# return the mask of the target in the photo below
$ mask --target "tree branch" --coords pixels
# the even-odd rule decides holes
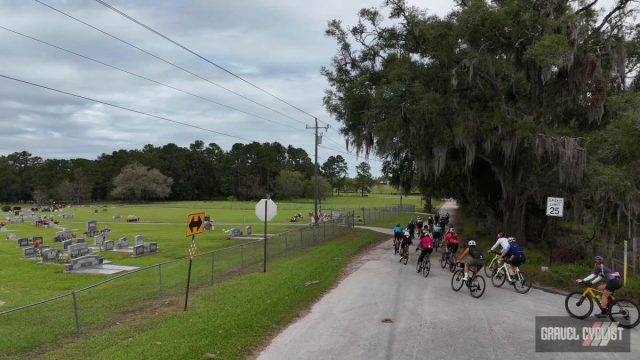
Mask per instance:
[[[594,1],[577,10],[575,13],[576,14],[578,14],[582,12],[586,11],[590,9],[594,6],[596,5],[596,3],[600,0],[594,0]]]
[[[602,29],[613,15],[625,7],[632,0],[619,0],[618,4],[606,15],[599,26],[595,29],[594,33],[599,33]]]

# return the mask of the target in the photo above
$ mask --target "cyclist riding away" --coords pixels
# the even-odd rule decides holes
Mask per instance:
[[[479,268],[483,266],[484,260],[481,251],[477,248],[475,240],[469,240],[464,250],[460,256],[457,260],[459,263],[464,261],[464,276],[463,281],[467,281],[469,278],[469,266],[476,266]]]
[[[427,220],[427,224],[428,224],[430,228],[433,228],[434,222],[433,217],[431,216],[429,216]]]
[[[402,239],[403,233],[403,229],[401,225],[401,224],[398,223],[393,229],[394,237],[394,247],[396,244],[400,244],[400,242]],[[397,246],[396,249],[397,251]]]
[[[408,258],[408,251],[409,247],[412,243],[412,237],[409,231],[404,231],[401,246],[401,255],[406,255]]]
[[[507,267],[509,272],[509,276],[514,276],[515,272],[514,268],[519,266],[525,263],[525,257],[524,250],[521,245],[517,244],[515,237],[508,237],[508,247],[502,250],[502,258],[509,266]],[[512,282],[516,280],[509,280]]]
[[[502,231],[497,234],[497,240],[494,245],[493,245],[489,251],[489,252],[496,251],[499,245],[501,247],[500,251],[508,250],[509,244],[509,240]]]
[[[424,223],[421,217],[419,215],[416,220],[416,226],[418,235],[419,233],[420,235],[424,224]]]
[[[457,252],[460,242],[460,240],[454,228],[450,228],[448,232],[446,233],[445,237],[445,241],[443,245],[444,247],[446,244],[447,253],[449,253],[453,255]]]
[[[421,237],[420,242],[416,250],[417,251],[421,249],[421,252],[418,259],[418,263],[422,262],[425,256],[429,257],[433,250],[434,245],[432,237],[427,233],[426,233]]]
[[[407,229],[412,240],[414,238],[415,232],[415,224],[413,219],[411,219],[407,226]]]
[[[614,291],[622,287],[622,282],[620,278],[620,274],[617,272],[613,272],[608,267],[604,266],[604,259],[600,256],[596,256],[594,260],[595,264],[594,272],[583,279],[575,280],[579,284],[585,283],[594,284],[605,278],[605,283],[597,286],[597,289],[603,293],[603,296],[601,304],[601,314],[597,315],[599,317],[606,317],[607,308],[610,296],[614,293]]]

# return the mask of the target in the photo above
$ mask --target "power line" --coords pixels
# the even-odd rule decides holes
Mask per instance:
[[[34,1],[71,19],[95,30],[101,33],[133,48],[143,53],[191,75],[210,84],[233,94],[245,100],[276,113],[280,115],[305,125],[308,125],[306,123],[268,106],[254,100],[244,95],[212,81],[187,69],[151,52],[141,48],[127,41],[108,32],[86,22],[68,13],[54,7],[40,0],[34,0]]]
[[[168,122],[194,128],[205,131],[245,141],[251,142],[254,141],[243,137],[230,134],[206,128],[196,125],[153,114],[108,102],[77,94],[54,88],[44,85],[20,79],[6,75],[0,73],[0,77],[36,87],[45,89],[62,94],[101,104],[127,111],[151,117]]]
[[[249,85],[262,92],[293,108],[306,115],[316,120],[315,116],[285,100],[269,91],[259,86],[213,61],[175,40],[144,23],[136,19],[124,12],[102,0],[94,0],[98,3],[117,13],[127,19],[170,42],[204,61]]]
[[[39,43],[79,57],[127,74],[171,89],[200,99],[217,105],[229,109],[276,124],[298,131],[306,131],[303,129],[295,128],[290,125],[266,118],[260,115],[248,112],[233,106],[227,105],[214,100],[173,86],[132,72],[122,68],[104,62],[91,57],[62,47],[34,37],[0,25],[0,29],[7,31],[16,35],[24,37]]]

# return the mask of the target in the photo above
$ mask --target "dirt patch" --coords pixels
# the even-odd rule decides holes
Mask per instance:
[[[382,319],[381,322],[384,323],[393,323],[393,320],[390,318],[384,318],[386,319]]]

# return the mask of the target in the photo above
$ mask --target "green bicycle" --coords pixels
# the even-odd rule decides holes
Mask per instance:
[[[495,254],[491,259],[484,267],[484,271],[485,275],[489,278],[492,278],[496,270],[498,269],[499,265],[499,260],[501,256],[500,252],[490,250],[489,253],[491,253]]]

